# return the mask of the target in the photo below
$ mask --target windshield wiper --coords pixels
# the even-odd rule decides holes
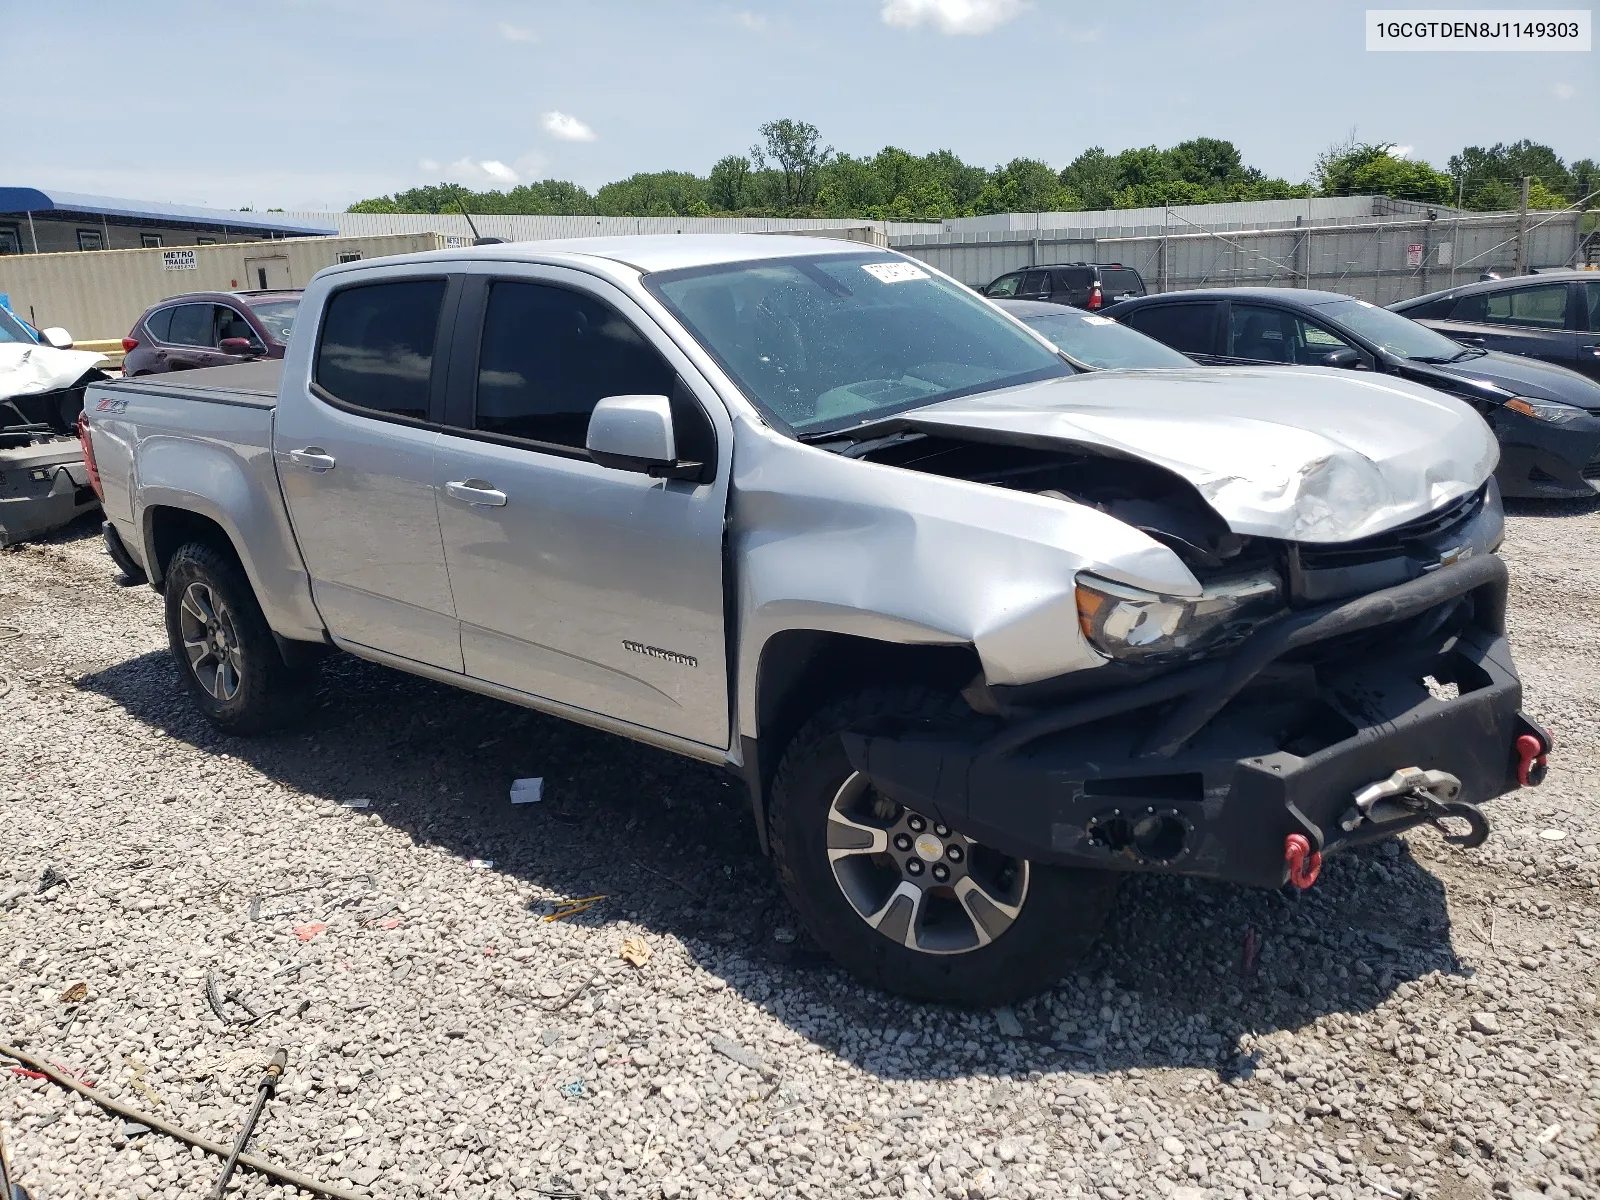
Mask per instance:
[[[1486,348],[1478,347],[1466,347],[1456,354],[1448,361],[1453,362],[1457,362],[1484,356],[1489,352]]]

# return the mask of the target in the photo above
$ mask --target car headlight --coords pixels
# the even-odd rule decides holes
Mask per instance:
[[[1566,423],[1586,415],[1586,410],[1578,407],[1558,402],[1531,399],[1519,396],[1505,401],[1504,408],[1541,421],[1556,424]]]
[[[1187,658],[1239,638],[1283,609],[1283,588],[1279,577],[1267,572],[1208,583],[1200,597],[1170,596],[1120,584],[1083,573],[1076,580],[1076,600],[1080,626],[1087,641],[1105,656],[1127,662],[1148,663]]]

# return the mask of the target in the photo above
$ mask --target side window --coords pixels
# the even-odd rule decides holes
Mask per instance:
[[[1021,273],[1013,273],[1000,277],[991,283],[985,294],[990,297],[995,298],[1014,297],[1017,292],[1022,279]]]
[[[1337,335],[1290,312],[1251,305],[1234,303],[1230,311],[1228,352],[1229,356],[1272,362],[1294,363],[1303,365],[1315,363],[1328,353],[1347,347],[1348,343]]]
[[[167,336],[161,339],[176,345],[203,347],[214,345],[213,304],[185,304],[170,310],[170,324]]]
[[[155,312],[146,320],[146,326],[152,336],[160,342],[171,342],[170,330],[175,309],[171,308],[165,308]]]
[[[1565,283],[1515,289],[1491,294],[1487,297],[1486,318],[1489,323],[1548,329],[1565,329],[1568,287]]]
[[[1448,296],[1425,304],[1417,304],[1404,309],[1401,315],[1413,320],[1446,319],[1451,317],[1460,303],[1466,303],[1453,297]]]
[[[227,305],[217,305],[215,309],[215,345],[219,346],[222,340],[230,338],[244,338],[259,346],[262,340],[243,315]]]
[[[480,431],[582,450],[593,406],[604,397],[630,394],[673,395],[677,374],[627,320],[601,301],[575,291],[541,284],[499,281],[491,286],[480,347],[474,427]]]
[[[1129,296],[1140,296],[1146,294],[1141,277],[1136,271],[1125,268],[1103,269],[1101,273],[1102,290],[1108,302],[1113,299]]]
[[[1587,330],[1594,332],[1600,332],[1600,282],[1586,282],[1581,285],[1582,289],[1580,294],[1583,300],[1582,309],[1587,315]]]
[[[428,415],[432,364],[439,317],[446,284],[441,278],[363,285],[340,290],[330,298],[323,322],[313,375],[316,384],[337,400],[379,413],[424,420]]]
[[[1044,271],[1028,271],[1024,277],[1023,283],[1019,294],[1030,296],[1038,295],[1042,291],[1048,293],[1048,273]]]
[[[1067,291],[1071,294],[1088,294],[1093,282],[1093,272],[1086,268],[1075,268],[1061,273],[1061,277]]]
[[[1136,310],[1126,318],[1126,323],[1135,329],[1179,351],[1194,354],[1215,354],[1213,331],[1217,307],[1215,303],[1175,303],[1154,305]]]
[[[1451,320],[1481,323],[1487,321],[1487,304],[1489,297],[1485,292],[1460,298],[1449,311],[1448,315]],[[1415,313],[1407,313],[1408,317]]]

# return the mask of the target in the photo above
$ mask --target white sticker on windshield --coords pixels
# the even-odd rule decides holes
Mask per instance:
[[[1097,315],[1090,314],[1083,318],[1084,324],[1095,325],[1112,325],[1117,323],[1113,319]]]
[[[896,283],[908,281],[929,279],[928,273],[915,264],[907,262],[883,262],[864,264],[862,269],[884,283]]]

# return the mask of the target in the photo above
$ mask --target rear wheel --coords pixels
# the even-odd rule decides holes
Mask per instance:
[[[213,724],[230,733],[249,734],[264,732],[285,724],[315,684],[315,665],[290,666],[284,659],[238,562],[230,555],[203,541],[180,546],[168,565],[164,586],[169,644],[187,688],[198,707]]]
[[[883,795],[847,761],[840,734],[851,728],[887,719],[921,724],[956,718],[959,704],[925,689],[871,691],[824,708],[801,729],[784,753],[773,784],[769,816],[772,849],[781,884],[814,939],[864,982],[914,998],[970,1005],[994,1005],[1016,1000],[1050,985],[1086,953],[1110,914],[1119,875],[1039,865],[1001,852]]]

